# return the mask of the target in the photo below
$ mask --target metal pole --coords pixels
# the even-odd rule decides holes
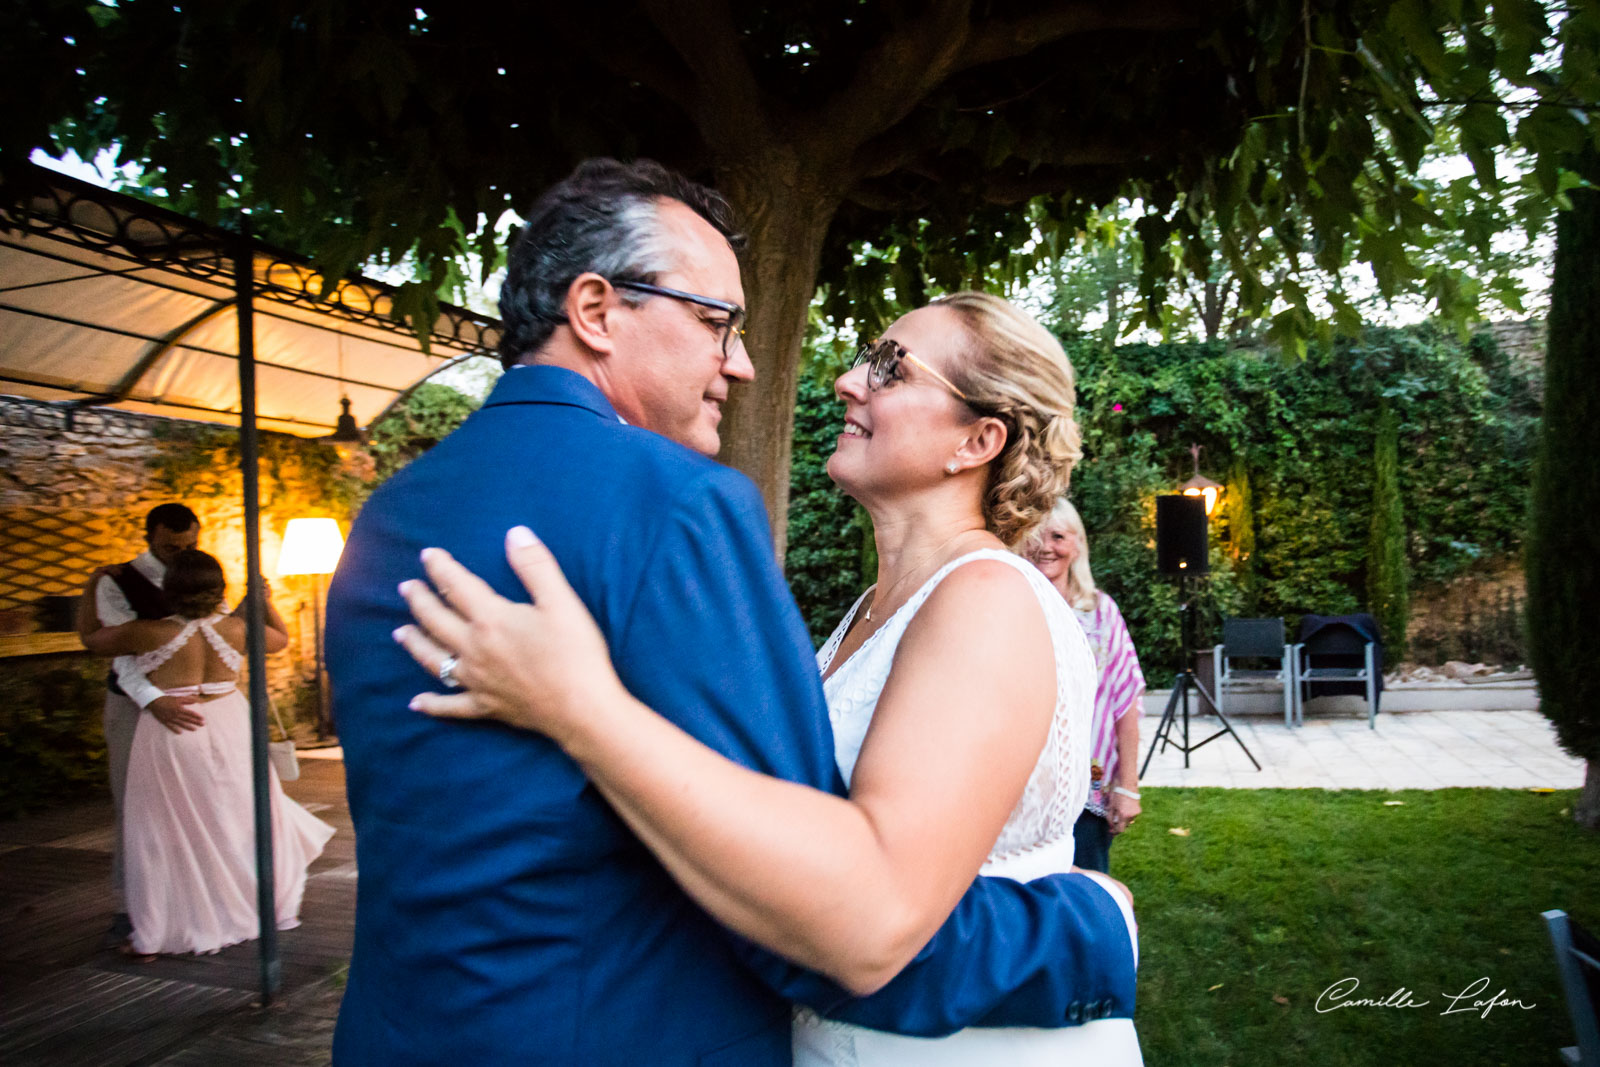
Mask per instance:
[[[315,645],[318,701],[317,714],[317,737],[319,741],[324,740],[332,734],[327,674],[325,661],[323,629],[324,625],[321,598],[321,586],[325,578],[320,574],[312,576],[314,609]]]
[[[234,273],[239,359],[241,470],[245,510],[248,657],[259,930],[259,959],[261,1003],[268,1006],[281,984],[281,965],[278,957],[268,744],[268,701],[264,639],[265,615],[260,543],[259,476],[253,324],[254,265],[250,228],[245,218],[235,250]]]

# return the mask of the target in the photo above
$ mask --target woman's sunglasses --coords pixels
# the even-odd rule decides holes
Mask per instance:
[[[875,391],[899,378],[901,361],[910,363],[937,380],[962,401],[972,404],[968,396],[945,376],[915,356],[902,345],[891,339],[880,339],[864,345],[860,348],[852,364],[852,368],[867,364],[869,388]]]

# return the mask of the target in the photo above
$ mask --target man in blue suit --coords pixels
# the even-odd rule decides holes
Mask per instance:
[[[776,564],[762,500],[747,478],[715,462],[721,406],[732,383],[754,378],[740,335],[743,296],[729,211],[719,196],[655,165],[592,161],[541,197],[515,247],[501,300],[508,370],[483,407],[456,432],[377,490],[355,524],[329,595],[327,649],[360,865],[355,947],[334,1046],[336,1064],[714,1064],[776,1067],[789,1063],[790,1001],[877,1029],[936,1036],[970,1025],[1060,1025],[1133,1012],[1133,955],[1116,902],[1080,874],[1026,884],[979,878],[928,947],[881,991],[863,999],[728,932],[689,900],[553,742],[492,723],[437,720],[408,710],[410,696],[436,685],[389,636],[410,617],[396,584],[419,573],[419,550],[440,545],[510,598],[526,598],[504,557],[503,532],[520,523],[537,530],[607,636],[620,677],[636,696],[718,751],[758,771],[842,794],[822,691],[807,633]]]

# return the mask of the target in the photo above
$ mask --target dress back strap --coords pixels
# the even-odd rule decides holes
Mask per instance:
[[[137,655],[134,663],[141,673],[148,675],[170,660],[179,650],[185,646],[197,627],[201,624],[201,620],[189,620],[172,638],[157,649]]]
[[[199,628],[207,641],[222,663],[231,670],[238,672],[242,667],[244,658],[241,653],[228,643],[214,628],[215,621],[223,616],[218,615],[199,622]]]

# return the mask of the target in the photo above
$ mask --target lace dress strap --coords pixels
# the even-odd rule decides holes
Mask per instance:
[[[242,667],[244,660],[243,655],[226,641],[214,628],[214,623],[223,616],[216,615],[199,622],[199,629],[222,663],[231,670],[238,672]]]
[[[875,583],[861,594],[839,623],[829,638],[818,652],[816,657],[819,671],[825,674],[832,663],[861,606],[876,588]]]
[[[155,650],[138,654],[135,658],[135,666],[141,673],[148,675],[169,661],[189,640],[203,620],[189,620],[170,640]]]

